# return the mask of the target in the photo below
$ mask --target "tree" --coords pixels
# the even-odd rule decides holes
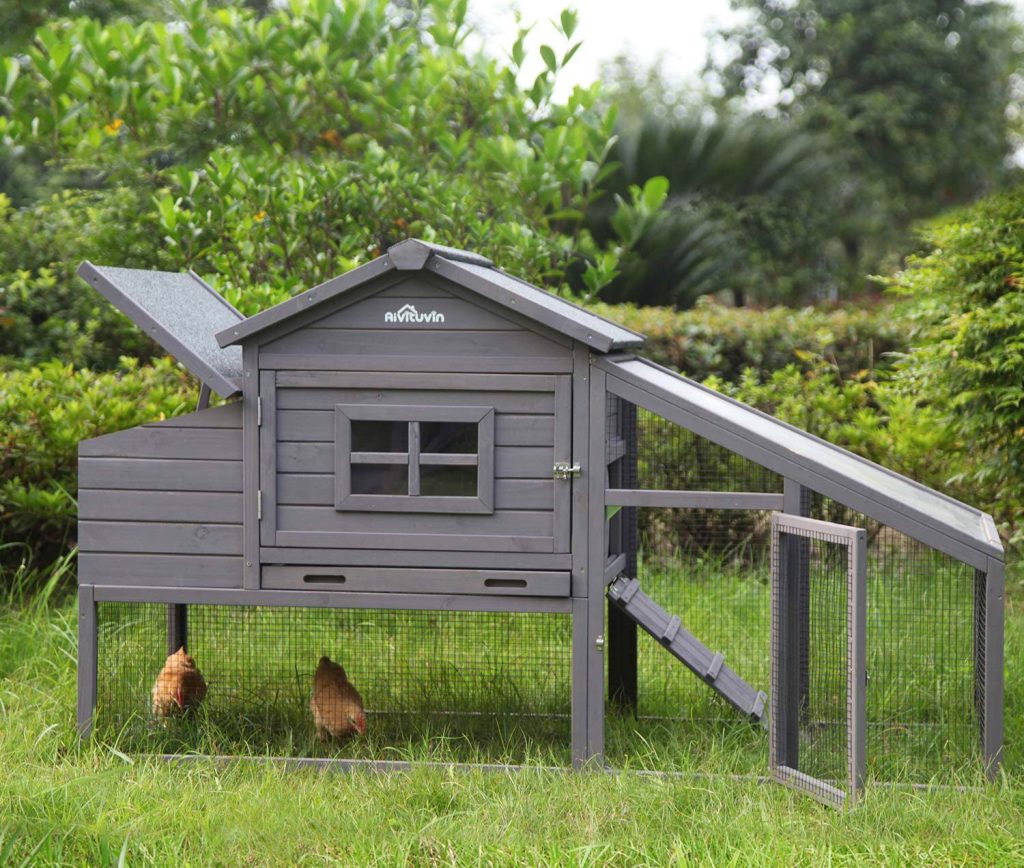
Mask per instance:
[[[979,502],[991,504],[1015,543],[1024,541],[1024,350],[1024,189],[1019,188],[986,198],[929,226],[923,235],[931,250],[909,260],[907,268],[892,280],[893,288],[914,300],[915,348],[903,361],[899,375],[906,392],[940,409],[960,438],[963,463],[960,481]]]
[[[911,221],[973,199],[1006,181],[1006,159],[1011,148],[1008,109],[1012,101],[1011,80],[1021,61],[1020,31],[1009,6],[1000,2],[953,2],[942,0],[733,0],[733,5],[750,13],[746,22],[720,35],[729,59],[713,66],[727,102],[751,104],[771,102],[771,113],[798,121],[806,130],[828,134],[836,143],[836,168],[845,175],[843,240],[851,257],[858,257],[863,238],[905,229]]]
[[[623,260],[620,274],[604,294],[607,299],[690,307],[699,295],[729,290],[740,305],[747,299],[787,300],[808,296],[827,281],[832,264],[828,257],[832,173],[826,139],[776,119],[716,114],[709,110],[708,94],[667,82],[656,66],[638,69],[621,57],[604,70],[609,85],[606,98],[618,106],[618,138],[610,157],[618,167],[601,185],[610,194],[590,210],[589,224],[598,239],[613,237],[612,214],[628,189],[658,175],[666,178],[670,189],[664,209]]]
[[[0,59],[0,135],[9,148],[63,172],[69,188],[54,198],[19,209],[0,208],[0,357],[58,357],[105,368],[117,362],[117,340],[126,336],[94,303],[93,294],[72,272],[85,257],[143,267],[196,268],[249,314],[367,260],[410,234],[478,250],[527,278],[561,291],[570,265],[582,271],[593,293],[615,272],[617,244],[595,245],[582,223],[607,156],[613,119],[597,107],[595,88],[577,88],[565,102],[554,98],[555,76],[572,55],[575,14],[566,11],[559,20],[565,46],[541,46],[546,69],[526,83],[519,81],[525,55],[521,36],[507,65],[466,49],[465,0],[435,0],[398,10],[386,0],[297,0],[260,18],[251,9],[211,8],[202,2],[177,4],[174,22],[67,20],[41,28],[23,56]]]

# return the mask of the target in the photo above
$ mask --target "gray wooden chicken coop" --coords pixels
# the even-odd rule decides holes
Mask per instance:
[[[865,769],[867,652],[891,638],[865,628],[872,583],[889,589],[948,561],[964,588],[962,606],[944,622],[966,632],[964,706],[978,751],[990,773],[998,766],[1002,742],[1003,551],[991,517],[639,357],[644,337],[503,272],[483,256],[409,239],[369,263],[249,318],[240,314],[197,276],[82,264],[79,274],[203,382],[197,411],[81,442],[79,454],[79,727],[89,732],[97,699],[97,607],[109,603],[158,604],[166,609],[167,650],[189,644],[190,606],[288,607],[561,614],[571,620],[571,755],[574,765],[603,760],[607,699],[636,709],[638,626],[739,718],[770,724],[774,776],[834,803],[855,795]],[[733,667],[730,657],[700,634],[697,615],[673,614],[645,592],[644,551],[637,520],[644,510],[703,516],[704,529],[742,513],[767,516],[757,532],[771,542],[771,640],[759,652],[772,666],[771,685]],[[820,693],[840,690],[836,739],[825,746],[810,743],[802,721]],[[901,538],[899,579],[867,553],[883,528]],[[703,443],[763,474],[747,490],[731,464],[716,464],[716,483],[706,483],[713,462]],[[825,774],[813,764],[824,751],[842,757],[842,770]],[[683,550],[675,543],[661,546],[669,558]],[[227,402],[208,407],[211,389]]]

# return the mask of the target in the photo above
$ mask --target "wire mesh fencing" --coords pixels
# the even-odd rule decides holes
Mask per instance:
[[[985,577],[970,566],[813,492],[805,505],[810,516],[867,531],[867,773],[881,780],[952,778],[978,773],[984,703]],[[748,509],[670,509],[636,508],[637,557],[634,571],[646,592],[708,647],[723,654],[727,663],[758,689],[769,690],[771,511]],[[609,439],[630,440],[622,421],[635,418],[635,464],[631,469],[628,446],[609,454],[611,486],[684,491],[783,492],[782,477],[647,411],[622,402],[609,417]],[[762,760],[760,737],[713,692],[662,650],[658,643],[642,632],[638,637],[638,730],[648,738],[658,722],[691,745],[716,738],[737,741],[750,769]],[[832,627],[822,627],[817,646],[827,649]]]
[[[867,595],[867,667],[868,773],[874,777],[927,779],[934,775],[952,776],[977,771],[980,752],[979,698],[984,685],[975,675],[983,672],[983,636],[984,580],[978,580],[974,568],[816,493],[811,503],[811,516],[863,528],[868,532]]]
[[[102,602],[98,608],[98,677],[97,730],[116,737],[119,744],[138,751],[394,759],[407,754],[438,760],[569,763],[570,743],[571,622],[567,615],[189,605],[187,650],[207,687],[200,703],[176,702],[173,693],[164,710],[156,708],[161,676],[168,664],[166,605]],[[365,735],[349,691],[342,682],[356,690],[365,712]],[[343,677],[332,667],[343,666]]]

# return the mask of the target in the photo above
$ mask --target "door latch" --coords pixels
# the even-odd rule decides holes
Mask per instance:
[[[553,469],[553,479],[564,480],[578,478],[581,476],[581,466],[577,463],[570,464],[566,462],[559,462],[554,464]]]

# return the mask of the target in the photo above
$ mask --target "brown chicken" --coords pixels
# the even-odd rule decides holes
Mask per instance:
[[[207,691],[207,685],[193,658],[181,647],[178,651],[170,655],[158,676],[152,690],[152,713],[159,717],[166,717],[196,708],[205,698]]]
[[[314,678],[313,691],[310,704],[318,736],[326,741],[328,737],[337,738],[354,734],[366,735],[366,719],[362,698],[354,686],[348,681],[344,668],[324,655],[320,659]]]

